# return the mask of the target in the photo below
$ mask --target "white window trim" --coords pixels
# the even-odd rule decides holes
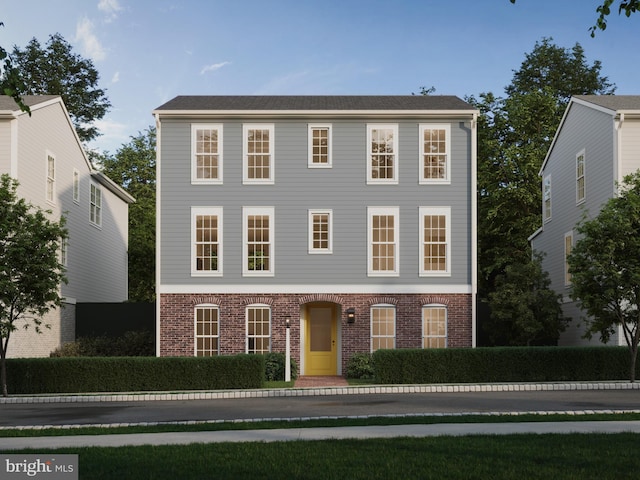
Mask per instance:
[[[399,238],[400,230],[399,207],[367,207],[367,245],[368,257],[367,262],[368,276],[377,277],[396,277],[400,275],[400,270],[399,266],[400,262],[400,242]],[[378,215],[394,216],[394,232],[395,258],[393,271],[378,271],[373,269],[373,216]]]
[[[49,203],[55,205],[56,203],[56,188],[57,160],[56,155],[49,151],[46,151],[45,172],[45,200]],[[53,177],[49,177],[49,158],[53,159]],[[51,198],[49,198],[49,194],[51,194]]]
[[[198,304],[194,306],[194,356],[197,357],[198,355],[198,349],[197,342],[198,338],[218,338],[217,346],[218,344],[217,355],[220,355],[220,310],[219,305],[206,303],[207,304]],[[213,336],[198,335],[197,330],[197,311],[199,308],[214,309],[218,311],[218,334]]]
[[[575,170],[576,176],[576,204],[578,205],[584,203],[586,199],[586,160],[585,149],[583,149],[576,154]],[[583,168],[582,177],[578,177],[578,159],[581,155],[583,158]],[[578,182],[580,178],[582,178],[584,187],[583,190],[583,197],[579,199],[579,193]]]
[[[308,212],[308,254],[333,254],[333,214],[331,209],[310,209]],[[314,240],[313,236],[314,232],[314,226],[313,219],[314,215],[328,215],[328,248],[314,248]]]
[[[253,308],[266,309],[269,311],[269,333],[267,336],[263,335],[254,335],[253,338],[269,338],[269,352],[273,351],[272,350],[272,345],[273,341],[272,336],[272,329],[273,313],[271,305],[258,303],[259,304],[250,304],[245,307],[245,353],[249,354],[249,331],[248,327],[249,321],[248,311]]]
[[[452,255],[451,232],[451,207],[419,207],[419,262],[419,276],[424,277],[446,277],[451,276],[451,259]],[[427,215],[445,215],[446,241],[446,271],[424,270],[424,263],[424,217]]]
[[[243,264],[242,268],[243,276],[250,277],[273,277],[275,274],[275,207],[242,207],[242,214],[243,227],[242,234],[242,260]],[[248,216],[255,215],[269,216],[269,223],[270,269],[268,270],[253,271],[248,269]]]
[[[191,207],[191,276],[198,277],[218,277],[223,276],[223,207]],[[205,271],[197,270],[196,226],[196,217],[199,215],[216,215],[218,218],[218,269],[214,271],[213,270]]]
[[[243,124],[243,184],[260,185],[271,185],[275,183],[275,131],[274,124]],[[269,130],[269,152],[270,159],[269,178],[265,179],[250,179],[248,176],[248,154],[248,130]]]
[[[398,185],[399,171],[398,165],[399,161],[399,131],[398,124],[367,124],[366,146],[367,170],[367,184],[375,184]],[[373,169],[372,164],[372,157],[373,153],[371,148],[372,144],[372,131],[375,129],[391,129],[393,132],[393,151],[394,155],[393,174],[393,179],[381,179],[372,177],[372,173]]]
[[[419,184],[451,184],[451,178],[452,163],[451,158],[451,124],[419,124],[419,146],[418,148],[420,156],[419,161],[419,171],[418,176],[419,180]],[[445,130],[446,139],[445,140],[446,157],[445,170],[445,178],[437,179],[425,178],[424,173],[424,130],[433,130],[435,129]]]
[[[572,285],[571,278],[569,271],[569,267],[567,259],[570,252],[567,251],[567,239],[571,239],[571,248],[572,250],[574,245],[573,236],[573,231],[570,231],[564,234],[563,251],[564,254],[563,259],[563,282],[565,287],[569,287]]]
[[[102,226],[102,219],[103,201],[102,188],[97,184],[91,181],[90,192],[90,224],[99,228]],[[91,191],[94,190],[100,193],[100,200],[99,205],[93,202]],[[91,210],[95,207],[95,220],[91,220]]]
[[[308,168],[332,168],[332,124],[308,124]],[[313,129],[328,129],[327,140],[327,163],[325,164],[313,163]]]
[[[223,184],[223,124],[191,124],[191,184],[216,185]],[[197,175],[197,158],[196,160],[197,131],[204,129],[213,129],[218,130],[218,178],[198,178]]]
[[[551,175],[546,175],[543,180],[542,189],[542,214],[544,222],[549,222],[552,218],[552,188]],[[546,206],[547,200],[546,196],[547,194],[547,187],[548,185],[548,190],[549,212],[547,217],[547,210]]]
[[[66,237],[62,237],[60,241],[60,263],[65,267],[69,266],[68,265],[68,238]]]
[[[76,169],[74,167],[73,171],[72,184],[72,190],[73,200],[76,204],[80,202],[80,172]]]
[[[444,337],[445,341],[445,347],[443,348],[448,348],[448,309],[447,305],[435,303],[433,304],[427,304],[423,305],[421,309],[422,329],[422,349],[429,348],[424,346],[426,337],[427,338],[425,330],[425,319],[424,317],[425,309],[436,308],[443,308],[445,311],[445,333]],[[436,336],[431,336],[428,338],[443,338],[438,335]]]
[[[373,338],[389,338],[388,334],[384,336],[380,335],[374,336],[373,331],[373,311],[376,309],[392,309],[394,314],[393,319],[394,332],[393,337],[393,349],[397,348],[396,347],[397,335],[397,309],[396,305],[390,304],[376,304],[371,306],[369,311],[370,323],[370,350],[372,354],[374,352],[373,343]]]

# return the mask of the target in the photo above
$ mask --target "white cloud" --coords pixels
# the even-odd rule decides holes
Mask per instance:
[[[120,79],[120,74],[119,72],[115,72],[112,78],[111,83],[118,83]]]
[[[116,18],[117,18],[118,14],[122,9],[120,5],[118,0],[100,0],[98,4],[98,9],[107,15],[106,21],[110,22]]]
[[[215,71],[225,66],[230,64],[232,62],[225,61],[220,63],[210,65],[203,67],[200,73],[201,75],[207,72],[211,71]]]
[[[103,60],[106,56],[106,52],[94,32],[94,25],[88,18],[84,17],[78,21],[76,28],[76,35],[75,40],[80,43],[81,48],[83,55],[87,56],[97,61]]]

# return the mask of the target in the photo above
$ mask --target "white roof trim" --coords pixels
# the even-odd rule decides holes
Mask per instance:
[[[154,110],[152,114],[162,116],[223,116],[228,117],[241,116],[245,117],[250,116],[324,116],[330,117],[343,116],[427,116],[460,116],[472,118],[479,113],[479,110],[428,110],[424,109],[412,110],[300,110],[213,110]]]

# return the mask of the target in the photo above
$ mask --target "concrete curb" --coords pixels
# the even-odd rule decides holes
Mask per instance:
[[[418,385],[385,385],[365,386],[275,389],[237,390],[170,392],[147,392],[103,393],[48,395],[23,395],[4,398],[0,398],[0,404],[72,403],[99,402],[124,402],[175,401],[229,399],[343,395],[434,393],[504,392],[539,391],[627,390],[640,390],[640,383],[616,381],[610,382],[531,383],[515,384],[508,383],[494,384],[462,384],[450,385],[446,384]]]

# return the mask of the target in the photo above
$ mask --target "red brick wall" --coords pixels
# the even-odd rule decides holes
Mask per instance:
[[[199,304],[214,304],[220,307],[220,355],[246,353],[246,341],[245,309],[247,305],[264,304],[271,306],[272,315],[271,334],[271,350],[275,352],[285,352],[285,317],[290,316],[291,355],[300,364],[300,319],[301,309],[305,304],[313,302],[329,302],[337,304],[342,312],[341,325],[342,371],[346,371],[346,363],[355,352],[370,352],[370,324],[369,311],[371,306],[377,304],[391,304],[396,306],[396,348],[421,348],[422,336],[422,305],[441,304],[448,306],[448,347],[472,347],[472,294],[440,294],[436,295],[412,294],[379,295],[359,294],[317,294],[311,295],[289,294],[251,295],[241,294],[207,295],[197,294],[160,294],[160,356],[194,356],[194,307]],[[356,308],[356,321],[352,324],[347,323],[345,309]]]

